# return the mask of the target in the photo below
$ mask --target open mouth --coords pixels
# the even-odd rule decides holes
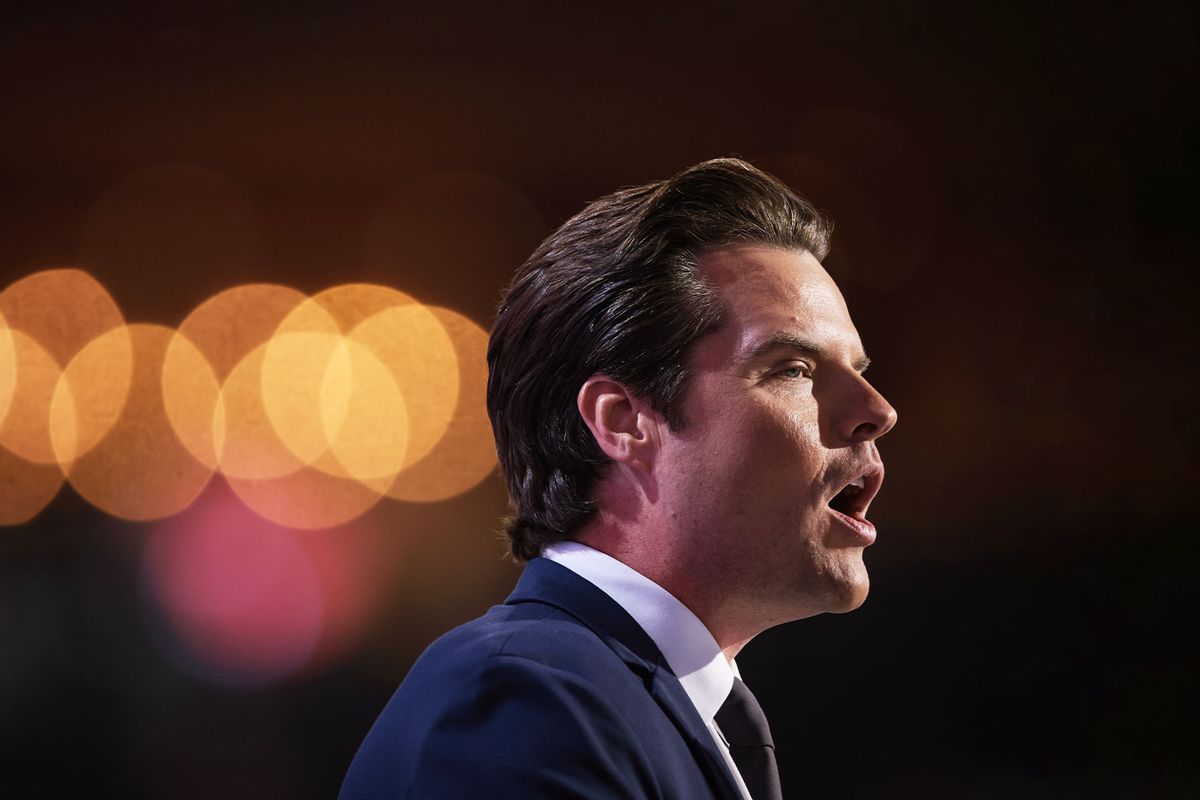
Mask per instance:
[[[829,507],[837,512],[856,519],[865,520],[868,507],[882,484],[883,474],[882,467],[874,466],[865,472],[855,477],[841,488],[828,502]]]

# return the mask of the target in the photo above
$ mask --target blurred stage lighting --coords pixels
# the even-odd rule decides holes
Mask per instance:
[[[0,292],[0,499],[15,500],[0,513],[0,524],[24,524],[50,502],[64,479],[97,509],[126,520],[145,521],[174,516],[194,502],[217,471],[244,505],[269,521],[294,529],[326,528],[346,524],[386,497],[411,502],[439,502],[468,491],[494,470],[496,460],[484,406],[486,332],[454,310],[426,306],[397,289],[371,284],[338,285],[309,297],[289,287],[255,283],[223,290],[199,305],[176,328],[126,323],[113,299],[95,279],[78,269],[60,269],[31,274]]]
[[[186,672],[209,682],[251,688],[277,683],[344,654],[362,632],[372,609],[377,578],[372,567],[372,548],[367,531],[355,530],[354,535],[332,536],[293,530],[270,522],[250,512],[227,488],[218,484],[187,514],[155,524],[146,539],[141,566],[141,595],[145,619],[154,640],[165,656]]]

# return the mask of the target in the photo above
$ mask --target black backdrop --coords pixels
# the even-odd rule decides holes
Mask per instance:
[[[839,226],[828,265],[842,285],[873,361],[872,378],[900,411],[900,425],[881,445],[890,477],[874,508],[881,538],[869,553],[871,599],[855,614],[809,620],[764,633],[738,661],[773,720],[788,796],[1187,797],[1199,786],[1190,726],[1196,705],[1193,604],[1196,406],[1194,298],[1200,165],[1200,18],[1190,4],[812,3],[700,10],[681,4],[554,9],[522,4],[263,6],[211,3],[98,10],[84,4],[5,12],[0,57],[6,115],[0,135],[0,285],[47,266],[78,264],[104,282],[130,319],[173,325],[211,293],[245,281],[277,281],[309,291],[348,281],[384,282],[487,323],[508,274],[542,236],[593,197],[719,155],[741,155],[776,173],[833,215]],[[506,506],[497,475],[450,503],[380,505],[368,514],[389,570],[366,629],[336,658],[272,685],[238,689],[194,675],[164,656],[138,586],[139,549],[147,528],[103,516],[67,489],[30,524],[0,529],[0,745],[5,785],[37,796],[206,797],[330,797],[367,726],[420,649],[437,634],[503,598],[518,570],[502,560],[494,532]],[[228,178],[256,212],[252,236],[224,241],[230,227],[145,225],[123,239],[95,234],[96,204],[119,182],[138,171],[182,163]],[[401,231],[390,239],[372,227],[384,207]]]

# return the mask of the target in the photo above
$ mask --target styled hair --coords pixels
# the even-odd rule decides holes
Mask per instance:
[[[702,162],[669,179],[619,191],[594,201],[552,233],[516,272],[499,309],[488,346],[487,406],[514,515],[504,523],[512,557],[526,561],[537,556],[546,544],[570,538],[597,508],[591,492],[609,463],[577,409],[577,394],[588,378],[599,374],[621,383],[663,414],[672,431],[687,426],[681,410],[688,383],[689,354],[694,342],[722,325],[725,309],[721,298],[699,273],[698,258],[708,251],[735,244],[751,243],[809,252],[821,261],[827,254],[833,225],[812,205],[770,175],[741,160],[726,158]]]

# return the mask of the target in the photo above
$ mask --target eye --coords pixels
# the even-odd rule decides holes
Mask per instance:
[[[793,380],[810,377],[811,373],[807,364],[792,364],[784,367],[776,371],[776,376],[788,380]]]

